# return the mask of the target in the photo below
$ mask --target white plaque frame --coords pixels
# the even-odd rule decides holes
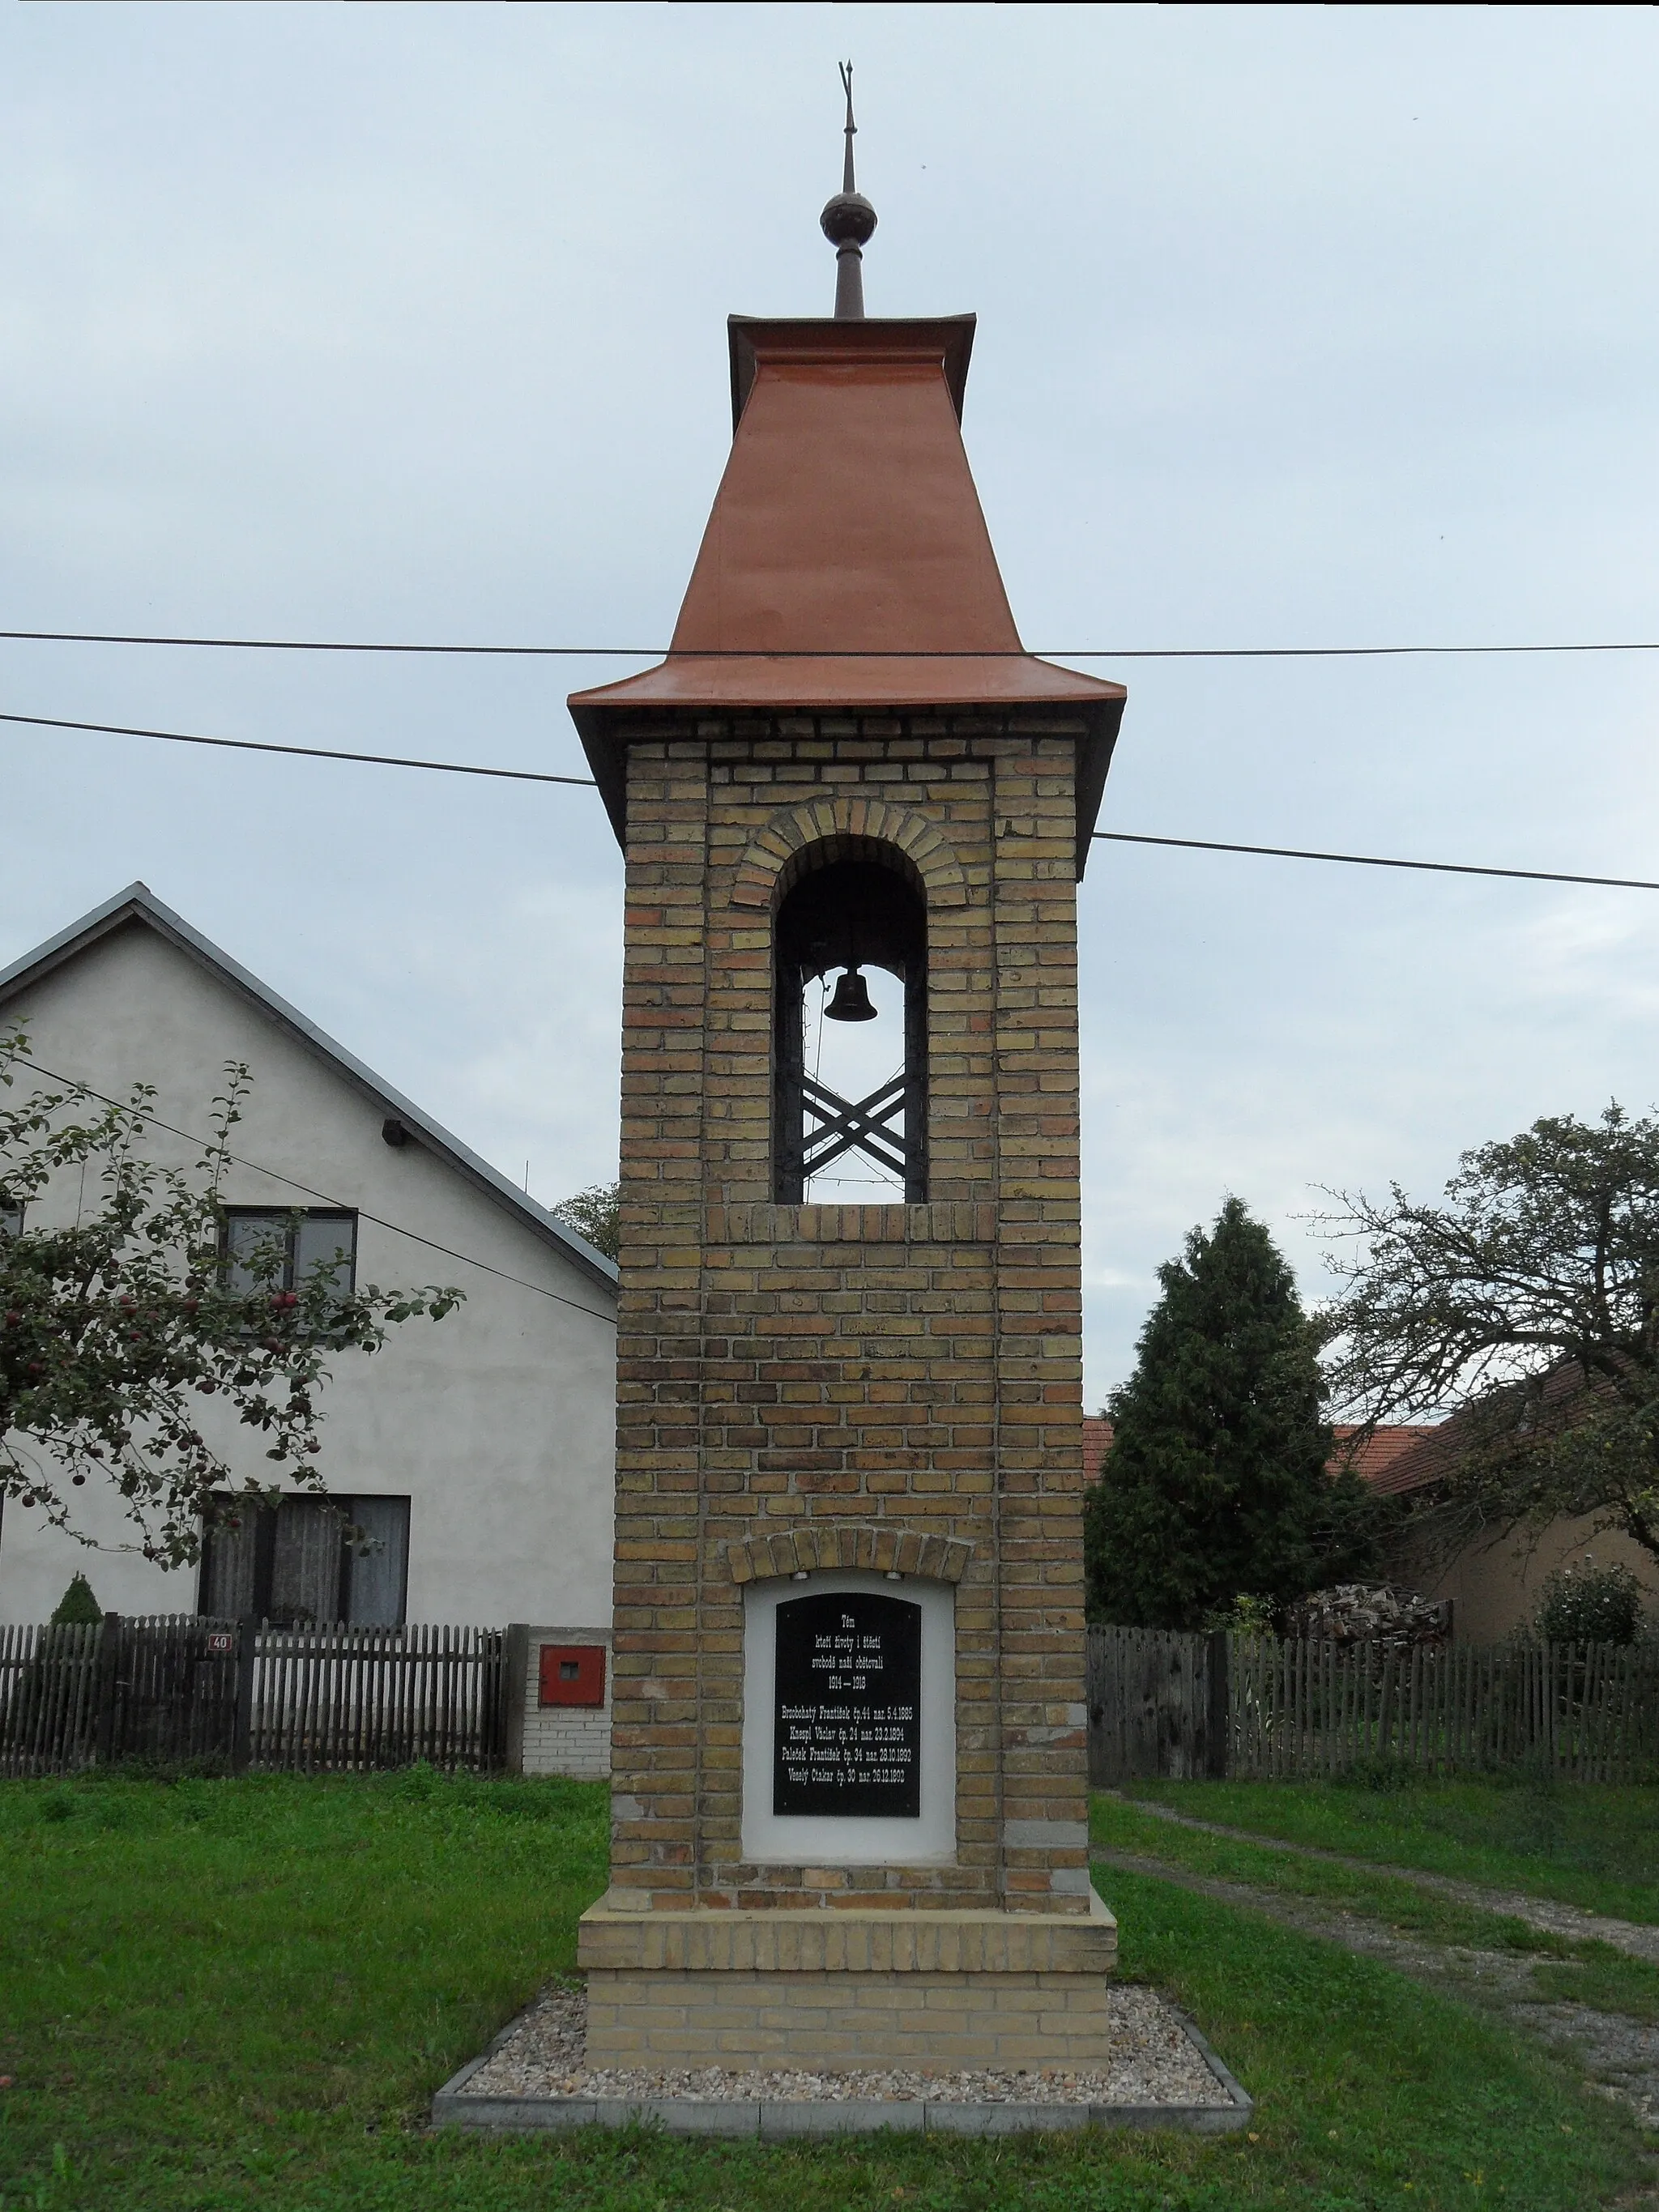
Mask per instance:
[[[741,1852],[750,1865],[954,1864],[956,1854],[956,1711],[954,1585],[910,1575],[897,1583],[870,1571],[823,1570],[798,1579],[770,1577],[744,1587],[744,1674]],[[898,1597],[921,1606],[920,1814],[914,1818],[848,1815],[779,1815],[772,1811],[775,1747],[776,1617],[779,1606],[798,1597],[844,1591]]]

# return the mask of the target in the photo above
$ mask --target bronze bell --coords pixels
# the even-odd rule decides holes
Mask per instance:
[[[864,978],[858,969],[853,967],[844,971],[838,980],[834,994],[824,1010],[826,1018],[843,1022],[862,1022],[877,1018],[877,1012],[870,1000]]]

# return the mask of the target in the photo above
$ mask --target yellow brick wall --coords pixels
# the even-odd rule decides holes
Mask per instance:
[[[1058,712],[1002,715],[643,719],[629,732],[613,1734],[613,1887],[661,1905],[1002,1905],[1068,1915],[1086,1911],[1080,1448],[1080,1301],[1073,761],[1079,732]],[[957,1864],[945,1869],[749,1867],[738,1856],[743,1612],[727,1547],[793,1525],[882,1522],[972,1544],[957,1592]],[[803,817],[837,836],[897,822],[928,891],[929,1202],[926,1206],[775,1206],[771,1202],[772,939],[765,877],[799,846]]]
[[[635,1973],[588,1970],[586,2063],[604,2067],[800,2067],[832,2073],[894,2065],[935,2074],[967,2068],[1097,2069],[1110,2057],[1107,1975],[1006,1973],[994,1975],[652,1972]]]

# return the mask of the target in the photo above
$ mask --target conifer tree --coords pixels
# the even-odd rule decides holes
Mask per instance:
[[[1139,1338],[1136,1370],[1108,1402],[1115,1443],[1085,1509],[1089,1617],[1121,1625],[1196,1630],[1243,1595],[1266,1601],[1276,1612],[1322,1583],[1363,1572],[1372,1552],[1368,1502],[1355,1476],[1327,1473],[1332,1449],[1316,1333],[1303,1310],[1291,1272],[1267,1231],[1237,1198],[1228,1197],[1212,1230],[1190,1232],[1182,1257],[1159,1268],[1162,1293]]]
[[[94,1625],[102,1620],[103,1614],[94,1593],[83,1573],[76,1572],[51,1617],[53,1626],[80,1626]]]

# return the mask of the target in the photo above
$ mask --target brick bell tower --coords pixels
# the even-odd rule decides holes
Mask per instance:
[[[592,2065],[1091,2066],[1103,2060],[1115,1928],[1087,1875],[1084,1663],[1076,894],[1126,693],[1028,656],[1017,635],[958,430],[975,319],[866,319],[860,260],[875,213],[854,188],[849,97],[845,185],[822,217],[838,258],[834,319],[729,321],[734,442],[665,661],[569,702],[626,861],[611,1887],[581,1922]]]

